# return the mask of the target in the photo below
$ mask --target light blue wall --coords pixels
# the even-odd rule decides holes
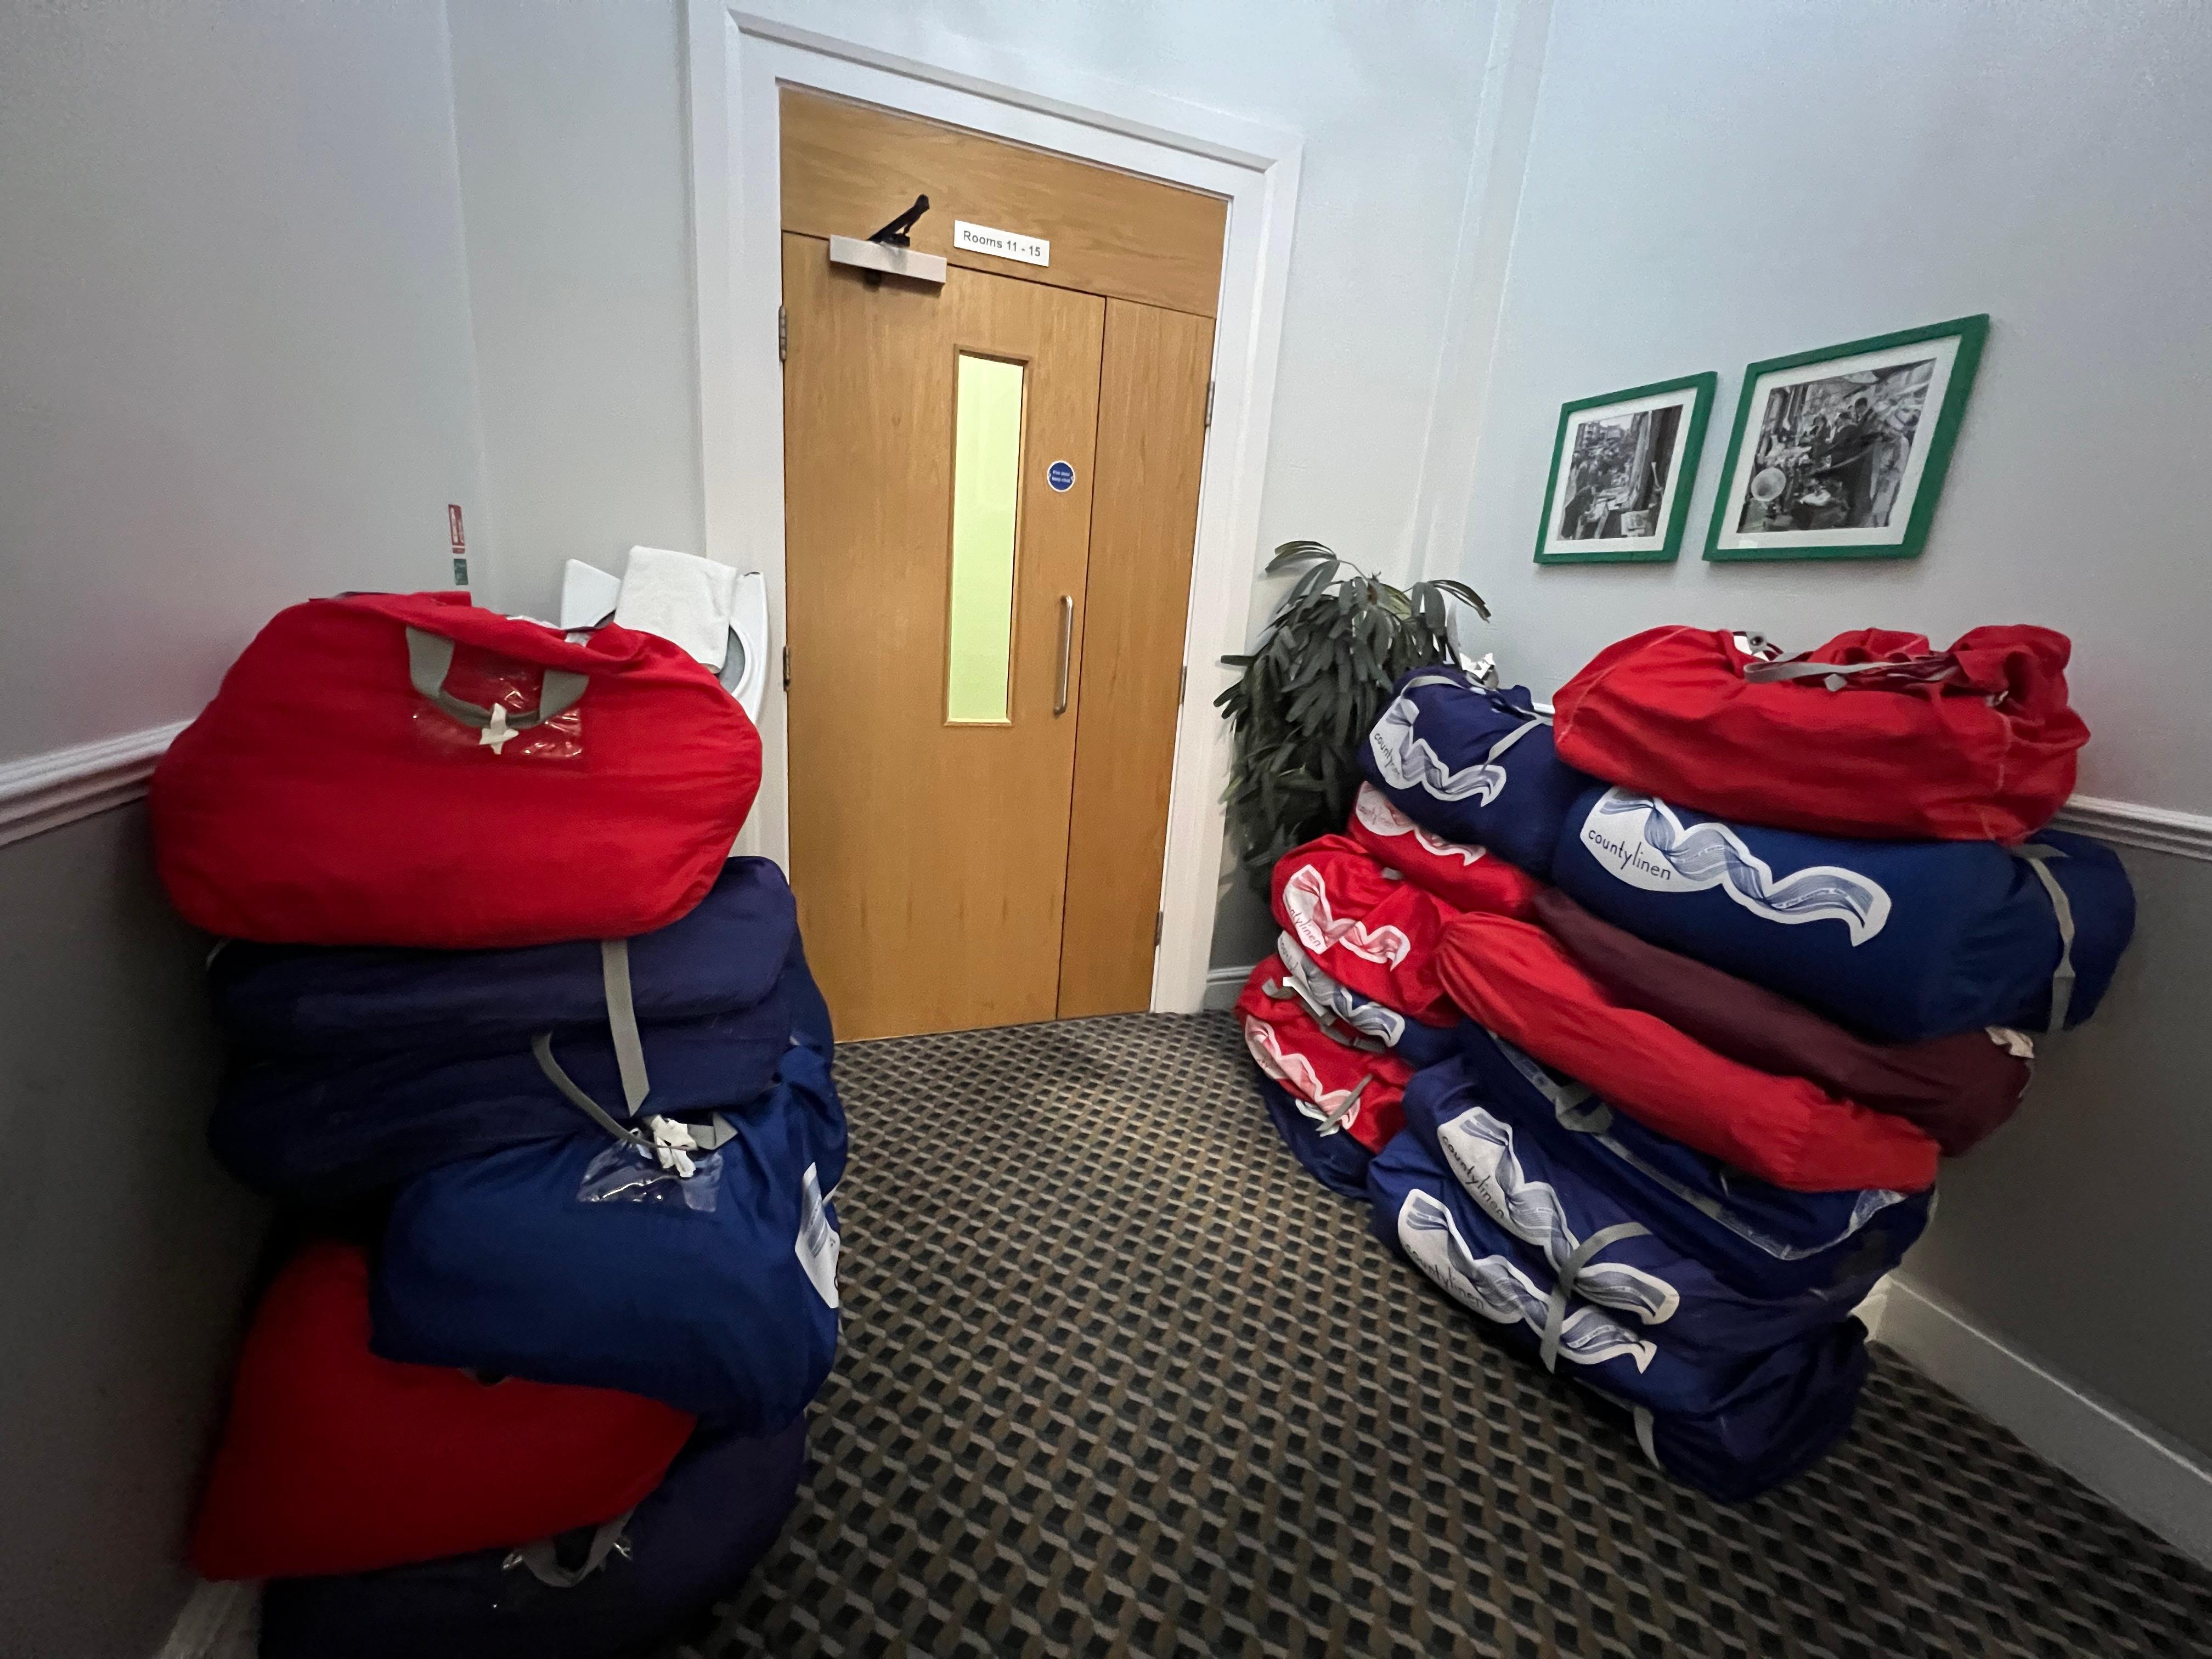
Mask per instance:
[[[1558,0],[1553,9],[1488,381],[1465,389],[1482,404],[1468,538],[1456,570],[1492,599],[1505,670],[1547,693],[1607,641],[1663,622],[1749,627],[1801,649],[1853,625],[1915,628],[1943,641],[1978,622],[2040,622],[2073,635],[2075,701],[2095,733],[2081,767],[2084,792],[2196,812],[2212,811],[2212,728],[2200,696],[2212,587],[2203,481],[2212,475],[2212,29],[2201,9],[2139,0],[2063,0],[2001,9],[1960,0]],[[2130,852],[2142,902],[2138,942],[2094,1024],[2045,1043],[2035,1086],[2016,1122],[1944,1175],[1937,1219],[1906,1271],[2000,1336],[2186,1441],[2212,1450],[2212,1298],[2202,1196],[2212,1185],[2212,1131],[2201,1080],[2212,1073],[2212,863]],[[1978,311],[1993,317],[1987,349],[1925,556],[1911,563],[1705,566],[1698,558],[1745,362]],[[1538,568],[1530,561],[1559,407],[1563,401],[1713,368],[1722,382],[1679,566]]]

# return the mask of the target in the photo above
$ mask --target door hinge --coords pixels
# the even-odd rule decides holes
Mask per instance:
[[[781,648],[781,685],[783,690],[787,691],[791,685],[792,680],[789,647],[787,645]]]
[[[780,305],[778,310],[778,353],[780,363],[787,361],[787,344],[788,341],[787,314],[785,307]]]
[[[1164,912],[1156,912],[1153,943],[1156,949],[1161,945],[1164,933]]]
[[[1213,418],[1216,384],[1214,380],[1209,380],[1206,395],[1203,424],[1206,428],[1210,428]]]
[[[1177,708],[1182,707],[1185,700],[1188,684],[1188,665],[1183,665],[1179,671],[1179,678]]]

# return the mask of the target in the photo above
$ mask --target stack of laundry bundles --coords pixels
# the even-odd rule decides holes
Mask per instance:
[[[1629,1410],[1643,1449],[1658,1467],[1721,1498],[1745,1498],[1800,1473],[1847,1430],[1867,1361],[1853,1309],[1925,1226],[1939,1155],[1963,1153],[2009,1116],[2027,1082],[2033,1031],[2075,1024],[2094,1010],[2132,928],[2132,896],[2118,860],[2100,844],[2042,828],[2072,787],[2072,757],[2087,734],[2064,702],[2063,635],[2013,629],[1977,630],[1942,653],[1916,636],[1862,633],[1787,663],[1761,641],[1693,629],[1659,629],[1610,648],[1559,693],[1557,730],[1522,690],[1489,690],[1455,669],[1420,670],[1401,683],[1361,755],[1375,789],[1420,830],[1391,867],[1442,903],[1437,848],[1485,848],[1534,878],[1522,902],[1468,903],[1411,929],[1364,877],[1324,877],[1308,911],[1346,945],[1389,959],[1394,983],[1418,986],[1431,1016],[1463,1012],[1454,1056],[1409,1075],[1394,1101],[1405,1125],[1366,1169],[1376,1229],[1502,1338]],[[1323,866],[1304,848],[1285,863]]]
[[[1403,1091],[1415,1073],[1455,1055],[1461,1017],[1436,975],[1437,949],[1447,926],[1465,909],[1526,915],[1543,884],[1483,848],[1451,845],[1419,827],[1371,785],[1361,787],[1346,835],[1325,836],[1293,849],[1278,861],[1271,879],[1272,909],[1280,929],[1274,957],[1256,966],[1235,1007],[1249,1048],[1262,1072],[1262,1097],[1285,1143],[1323,1183],[1350,1198],[1365,1198],[1370,1160],[1403,1129]]]
[[[266,1577],[261,1650],[271,1659],[362,1655],[592,1656],[635,1650],[733,1589],[777,1536],[805,1471],[805,1411],[833,1364],[837,1334],[834,1189],[846,1155],[827,1011],[805,966],[791,892],[771,862],[726,856],[758,787],[758,736],[714,673],[664,640],[618,627],[575,635],[424,594],[320,600],[275,618],[161,764],[152,791],[158,863],[180,910],[225,941],[210,959],[215,1004],[233,1048],[210,1139],[240,1179],[303,1213],[370,1218],[313,1241],[283,1269],[254,1320],[193,1540],[194,1563],[210,1577]]]

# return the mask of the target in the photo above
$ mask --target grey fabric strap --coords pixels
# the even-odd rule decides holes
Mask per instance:
[[[2051,980],[2049,1020],[2045,1030],[2056,1033],[2064,1029],[2077,975],[2071,955],[2076,930],[2069,897],[2049,866],[2049,861],[2066,856],[2061,850],[2039,843],[2029,843],[2012,848],[2013,854],[2028,864],[2046,890],[2052,905],[2062,944],[2061,957]]]
[[[1879,669],[1896,667],[1896,664],[1879,662],[1847,665],[1807,661],[1784,661],[1747,663],[1741,672],[1747,683],[1761,684],[1814,678],[1848,676]]]
[[[1583,1241],[1561,1265],[1549,1300],[1539,1357],[1547,1371],[1554,1370],[1566,1312],[1575,1281],[1585,1265],[1606,1248],[1626,1238],[1649,1234],[1649,1229],[1639,1223],[1626,1222],[1600,1230]]]
[[[1326,1133],[1334,1131],[1357,1105],[1365,1089],[1373,1079],[1371,1075],[1362,1077],[1343,1102],[1326,1116],[1320,1133]]]
[[[464,702],[446,690],[443,684],[454,654],[453,641],[410,626],[405,629],[410,683],[421,695],[459,722],[480,729],[489,726],[492,715],[489,708]],[[509,717],[505,724],[512,730],[524,731],[558,717],[581,699],[589,682],[586,674],[546,668],[543,673],[539,708]]]
[[[1486,763],[1493,763],[1533,731],[1550,722],[1540,716],[1537,716],[1517,726],[1498,740],[1489,750],[1486,757]]]
[[[542,1540],[517,1548],[507,1558],[506,1566],[522,1565],[542,1583],[556,1589],[572,1588],[601,1568],[611,1553],[623,1544],[624,1530],[635,1510],[631,1510],[597,1528],[582,1565],[573,1570],[560,1566],[552,1540]]]
[[[570,1103],[586,1114],[617,1139],[635,1146],[650,1146],[649,1138],[638,1129],[623,1125],[599,1105],[574,1082],[552,1056],[550,1033],[544,1033],[532,1039],[532,1053],[542,1073]]]
[[[1275,1000],[1296,1000],[1325,1035],[1343,1046],[1364,1052],[1387,1053],[1389,1045],[1368,1034],[1347,1035],[1339,1015],[1333,1010],[1316,1005],[1299,985],[1286,985],[1275,979],[1262,982],[1262,994]]]
[[[635,1117],[649,1091],[649,1080],[633,998],[627,939],[601,941],[603,982],[612,1039],[629,1117]]]
[[[1538,725],[1548,726],[1553,723],[1551,714],[1542,709],[1528,709],[1493,697],[1493,705],[1527,716],[1525,722],[1499,739],[1489,750],[1485,760],[1493,762]],[[1458,674],[1432,673],[1411,677],[1399,689],[1401,695],[1425,686],[1447,685],[1463,690],[1469,689],[1466,677]],[[1477,693],[1486,693],[1495,689],[1476,685]]]
[[[1854,664],[1838,664],[1808,661],[1781,661],[1747,664],[1741,672],[1746,683],[1757,684],[1806,678],[1825,678],[1831,691],[1842,690],[1851,676],[1884,672],[1904,672],[1917,682],[1933,684],[1958,678],[1956,663],[1946,663],[1942,668],[1915,672],[1910,663],[1880,661]]]

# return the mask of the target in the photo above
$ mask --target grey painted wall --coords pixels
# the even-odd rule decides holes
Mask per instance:
[[[2073,635],[2075,699],[2097,737],[2084,756],[2084,792],[2212,811],[2212,722],[2179,688],[2199,683],[2212,580],[2200,482],[2212,472],[2212,422],[2198,418],[2212,364],[2204,271],[2212,267],[2212,32],[2202,10],[2148,0],[2054,0],[1996,15],[1980,3],[1880,0],[1853,5],[1713,0],[1678,6],[1561,0],[1554,7],[1480,442],[1463,574],[1492,600],[1510,672],[1548,689],[1607,642],[1660,622],[1748,627],[1808,647],[1854,625],[1911,626],[1944,641],[1985,620],[2040,622]],[[1706,565],[1698,556],[1746,362],[1978,311],[1993,318],[1978,378],[1925,556],[1911,562]],[[1676,567],[1535,567],[1531,558],[1558,411],[1564,401],[1711,368],[1722,378],[1688,526],[1696,544]]]
[[[0,1224],[0,1654],[9,1659],[141,1659],[155,1650],[189,1583],[179,1560],[183,1534],[240,1325],[243,1291],[264,1228],[262,1209],[215,1166],[204,1141],[217,1060],[200,975],[205,944],[176,921],[151,874],[143,807],[101,815],[0,851],[0,914],[8,919],[0,965],[0,1134],[10,1167]]]
[[[151,7],[121,0],[66,0],[0,10],[0,558],[8,579],[0,618],[0,760],[139,729],[195,713],[250,634],[282,603],[346,588],[450,586],[446,503],[482,520],[477,428],[443,11],[435,0],[344,6],[225,0]]]
[[[561,568],[573,556],[620,571],[626,550],[635,544],[699,550],[703,537],[688,149],[679,7],[670,0],[610,0],[560,6],[502,0],[455,0],[449,5],[459,150],[489,482],[501,547],[495,602],[548,617],[556,614]]]
[[[1548,691],[1609,640],[1663,622],[1748,626],[1805,647],[1853,624],[1916,628],[1942,640],[1979,621],[2039,621],[2073,635],[2075,698],[2096,734],[2083,760],[2084,791],[2195,811],[2212,811],[2212,731],[2197,696],[2212,594],[2201,489],[2212,457],[2202,401],[2212,378],[2212,30],[2194,8],[2069,0],[1994,14],[1983,5],[1887,0],[1848,7],[1735,0],[1668,6],[1557,0],[1546,53],[1490,382],[1467,393],[1484,399],[1469,538],[1457,570],[1492,599],[1507,672]],[[2139,940],[2096,1023],[2049,1042],[2021,1118],[1972,1157],[1946,1168],[1939,1216],[1906,1272],[2008,1339],[2193,1444],[2212,1450],[2212,1285],[2202,1218],[2212,1137],[2201,1098],[2212,1047],[2202,1012],[2212,990],[2212,866],[2148,853],[2128,857],[2143,899]],[[1989,346],[1926,555],[1909,565],[1704,566],[1692,548],[1676,568],[1534,568],[1530,557],[1560,402],[1711,368],[1722,382],[1688,526],[1699,548],[1745,362],[1980,310],[1993,315]]]
[[[436,0],[307,6],[281,0],[196,0],[174,6],[67,0],[0,9],[0,760],[145,728],[196,712],[250,633],[283,604],[343,588],[447,585],[446,503],[461,502],[483,541],[483,505],[445,17]],[[0,1117],[13,1163],[0,1215],[0,1647],[3,1659],[142,1659],[158,1645],[186,1585],[179,1552],[210,1428],[220,1407],[263,1215],[203,1151],[215,1065],[196,942],[171,917],[151,878],[142,812],[128,809],[0,849]]]

